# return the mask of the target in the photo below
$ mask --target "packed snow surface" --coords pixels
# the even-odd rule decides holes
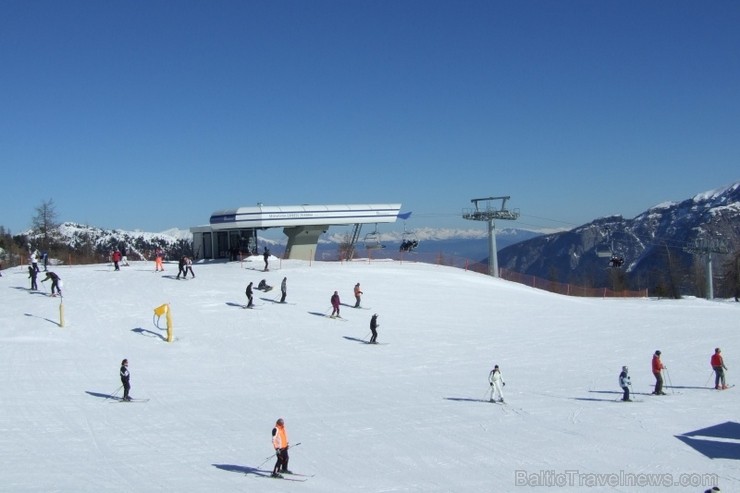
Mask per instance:
[[[561,296],[463,270],[419,263],[386,261],[334,263],[271,260],[271,270],[263,273],[261,257],[246,262],[195,264],[196,279],[175,280],[177,264],[166,264],[164,273],[154,273],[154,263],[136,262],[115,272],[110,264],[53,267],[63,280],[63,298],[47,296],[49,281],[32,293],[26,267],[4,270],[0,285],[4,290],[1,319],[0,490],[15,492],[147,492],[152,491],[213,492],[275,491],[310,492],[703,491],[717,483],[725,491],[740,491],[740,390],[715,391],[709,360],[716,346],[722,347],[731,384],[740,365],[740,304],[730,300],[585,299]],[[270,431],[278,417],[284,417],[291,445],[289,469],[312,476],[302,483],[268,478],[274,462]],[[650,362],[658,348],[666,366],[667,396],[653,396]],[[502,368],[506,404],[488,403],[488,374],[495,363]],[[119,395],[121,359],[128,358],[134,397],[148,402],[122,403],[110,396]],[[623,364],[629,366],[636,402],[622,403],[617,378]],[[267,293],[255,291],[255,309],[244,309],[246,284],[264,279],[275,288]],[[169,302],[175,341],[168,343],[165,317],[154,319],[153,308]],[[379,345],[367,345],[371,314],[379,313]],[[330,295],[340,293],[342,321],[328,318]],[[355,309],[352,287],[361,282],[363,309]],[[288,286],[287,304],[277,304],[284,276]]]

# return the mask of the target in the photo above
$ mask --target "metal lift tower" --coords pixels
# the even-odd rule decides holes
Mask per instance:
[[[470,200],[474,207],[473,209],[463,209],[463,216],[464,219],[488,222],[489,246],[489,275],[495,277],[499,277],[495,230],[494,220],[498,219],[511,220],[516,220],[520,214],[518,209],[511,211],[506,209],[506,202],[511,198],[508,196],[493,197],[474,199]],[[491,202],[501,200],[501,207],[497,209]],[[480,206],[479,203],[484,203],[484,206]]]
[[[710,239],[702,238],[696,240],[694,245],[683,249],[687,252],[703,256],[706,263],[706,300],[714,300],[713,281],[712,254],[728,254],[730,251],[725,241],[721,239]]]

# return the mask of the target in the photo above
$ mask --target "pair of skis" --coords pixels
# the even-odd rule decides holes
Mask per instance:
[[[272,479],[277,479],[289,481],[300,482],[304,482],[315,475],[309,475],[297,473],[291,473],[281,473],[276,476],[259,476]]]
[[[144,403],[149,401],[150,399],[149,398],[141,399],[133,399],[135,398],[128,399],[124,399],[121,397],[113,397],[111,401],[111,402],[132,403]]]

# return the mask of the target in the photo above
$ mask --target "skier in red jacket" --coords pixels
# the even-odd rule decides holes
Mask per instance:
[[[725,375],[724,373],[727,369],[724,363],[720,348],[716,348],[714,353],[711,357],[710,363],[712,367],[715,372],[715,389],[722,390],[727,388],[725,380]]]
[[[657,350],[654,354],[652,361],[652,371],[656,380],[655,388],[652,394],[655,395],[666,395],[662,389],[663,385],[662,370],[666,368],[663,364],[660,358],[661,356],[661,351]]]

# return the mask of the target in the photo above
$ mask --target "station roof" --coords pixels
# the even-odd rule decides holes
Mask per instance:
[[[401,207],[400,203],[388,204],[364,204],[302,205],[241,207],[216,211],[210,216],[210,225],[212,229],[261,228],[330,225],[341,225],[371,223],[391,223],[396,221]]]

